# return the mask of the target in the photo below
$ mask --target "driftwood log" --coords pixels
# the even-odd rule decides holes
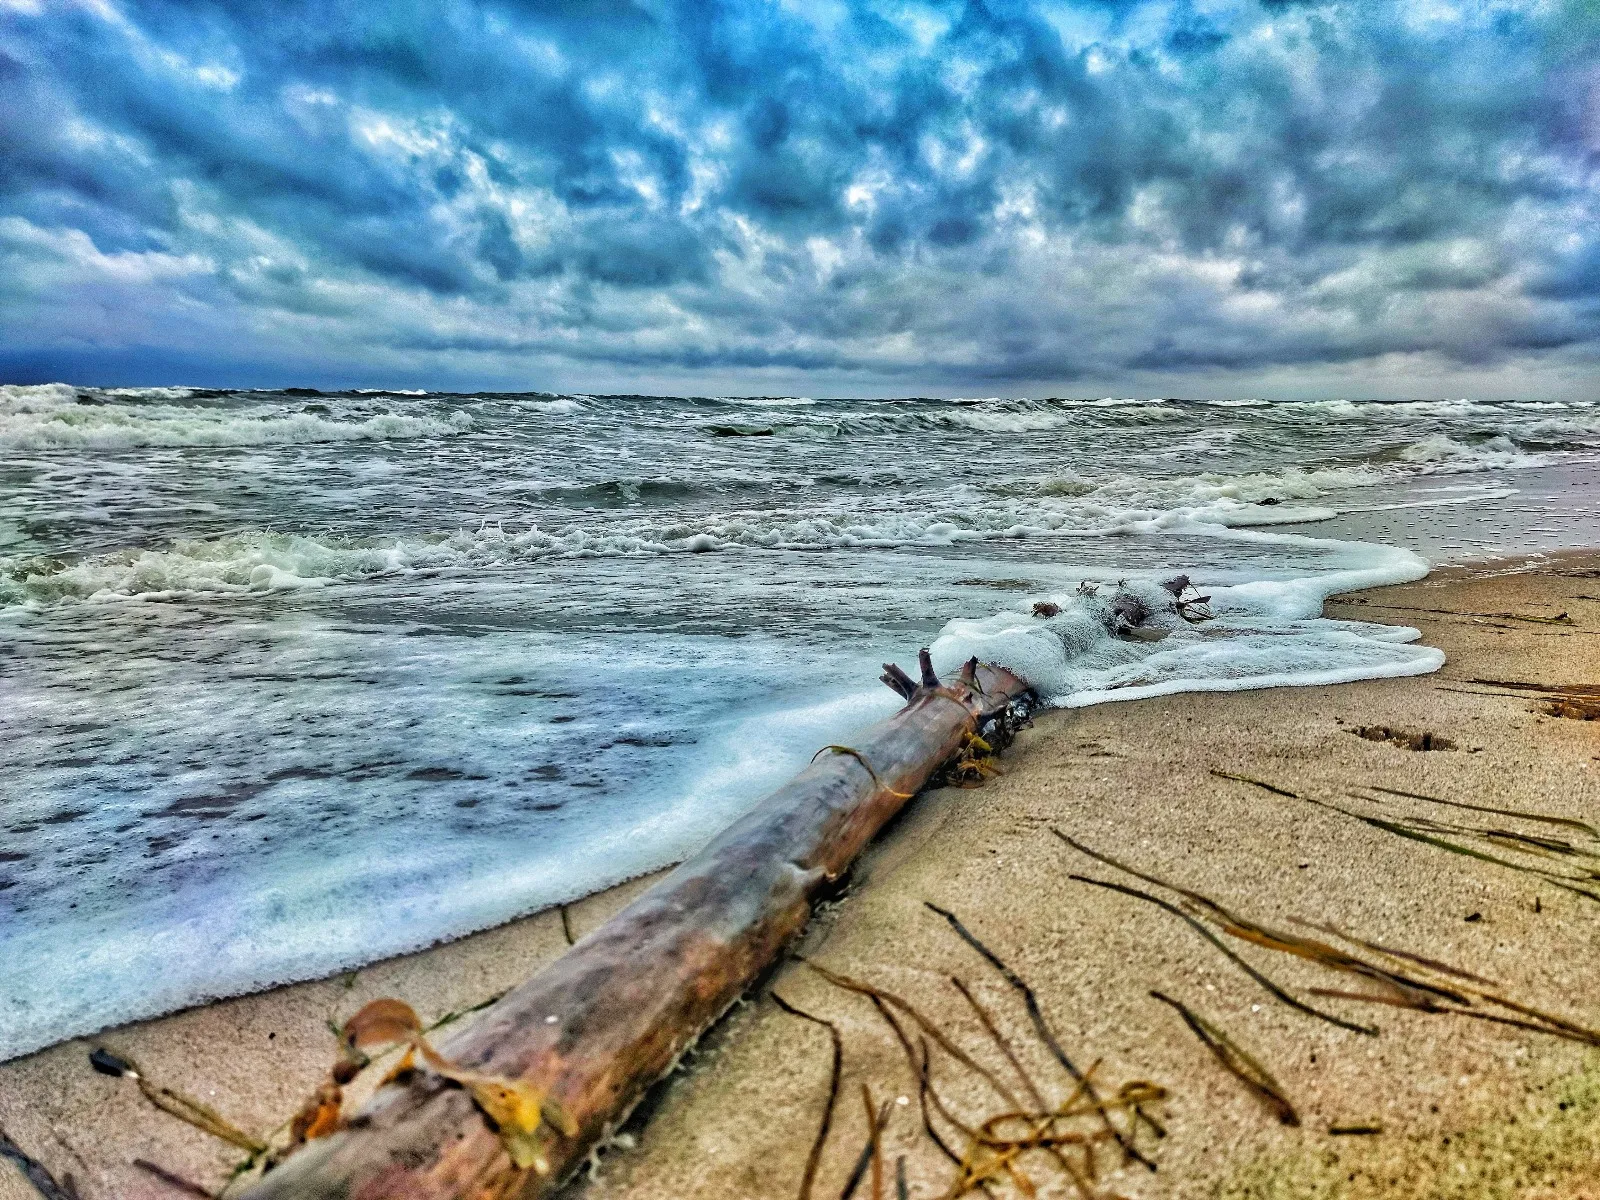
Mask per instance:
[[[493,1127],[466,1092],[425,1073],[385,1086],[341,1131],[303,1147],[249,1191],[248,1200],[478,1200],[539,1197],[552,1193],[625,1118],[647,1091],[771,964],[808,921],[814,902],[842,877],[869,840],[977,734],[992,744],[1004,743],[1029,699],[1026,683],[1004,670],[970,662],[946,684],[940,682],[923,650],[919,680],[888,664],[883,679],[908,701],[898,713],[862,732],[850,746],[834,747],[638,899],[491,1007],[474,1023],[439,1048],[466,1069],[528,1081],[560,1104],[577,1130],[571,1137],[544,1126],[546,1170],[516,1167]]]

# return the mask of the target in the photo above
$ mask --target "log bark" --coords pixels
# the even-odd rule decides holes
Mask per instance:
[[[919,682],[886,664],[886,680],[909,701],[903,709],[812,764],[646,893],[491,1007],[476,1022],[438,1047],[448,1058],[473,1071],[528,1080],[561,1103],[577,1124],[574,1137],[546,1130],[547,1171],[516,1168],[493,1128],[466,1092],[427,1075],[384,1087],[340,1132],[305,1146],[248,1192],[248,1200],[529,1200],[552,1193],[623,1120],[651,1086],[670,1072],[685,1050],[771,965],[809,920],[814,902],[843,875],[874,834],[978,732],[994,745],[1005,742],[1029,692],[1025,683],[1005,670],[970,662],[947,684],[939,683],[923,651]]]

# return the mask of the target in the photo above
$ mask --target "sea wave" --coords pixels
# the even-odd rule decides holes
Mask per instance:
[[[441,416],[379,412],[338,417],[324,404],[315,411],[289,411],[284,405],[260,406],[244,413],[174,403],[194,395],[194,388],[80,390],[64,384],[0,387],[0,448],[27,450],[115,450],[144,447],[233,447],[373,440],[411,440],[460,434],[474,427],[471,415],[459,409]]]
[[[0,384],[0,413],[50,411],[73,404],[77,401],[80,389],[65,383],[50,383],[37,385]]]
[[[1466,442],[1441,433],[1428,436],[1403,448],[1398,456],[1401,461],[1415,465],[1426,473],[1450,473],[1481,470],[1530,468],[1544,465],[1548,460],[1542,456],[1522,451],[1510,436],[1501,434],[1472,443]]]
[[[1210,472],[1161,479],[1131,474],[1026,476],[911,494],[864,488],[792,508],[750,508],[729,512],[687,512],[682,506],[728,490],[745,495],[771,491],[776,481],[770,474],[720,473],[622,478],[538,487],[531,495],[579,511],[513,524],[501,521],[418,537],[357,538],[258,530],[82,558],[0,557],[0,604],[45,604],[74,599],[175,599],[189,596],[279,592],[406,571],[495,567],[555,558],[640,557],[747,550],[812,550],[930,546],[1036,537],[1157,533],[1199,528],[1242,529],[1320,521],[1339,513],[1331,495],[1384,483],[1401,471],[1452,467],[1455,443],[1424,446],[1419,464],[1363,465],[1311,469],[1298,467],[1233,475]],[[803,495],[809,477],[784,476]]]
[[[334,421],[309,412],[285,416],[207,418],[196,416],[150,418],[99,407],[81,415],[68,413],[0,415],[0,448],[35,450],[66,448],[111,450],[146,447],[237,447],[370,440],[410,440],[459,434],[473,427],[471,416],[460,412],[446,419],[382,414],[355,421]]]
[[[535,396],[537,397],[518,398],[513,402],[519,408],[549,415],[572,415],[589,411],[582,398],[571,396]]]
[[[1121,429],[1179,425],[1193,420],[1195,408],[1217,411],[1219,421],[1229,412],[1249,413],[1247,420],[1264,422],[1267,428],[1353,423],[1381,436],[1385,429],[1418,442],[1441,436],[1472,445],[1497,437],[1507,438],[1520,450],[1600,448],[1600,407],[1555,402],[1535,407],[1461,400],[1394,402],[1335,400],[1273,402],[1250,399],[1194,402],[1157,399],[990,399],[863,401],[811,401],[719,398],[721,404],[763,406],[762,432],[801,438],[848,438],[920,433],[941,434],[1029,435],[1103,427]],[[1527,464],[1485,457],[1483,469]],[[1425,446],[1411,461],[1428,461]],[[1460,470],[1467,456],[1455,455],[1452,459]],[[1224,428],[1212,432],[1219,437],[1235,432]]]
[[[1164,532],[1204,527],[1235,528],[1313,521],[1335,515],[1332,509],[1286,505],[1267,507],[1221,495],[1206,504],[1173,508],[1128,508],[1086,499],[1031,505],[983,503],[941,509],[809,514],[753,513],[674,521],[631,519],[606,527],[508,528],[501,523],[429,537],[362,539],[256,530],[72,560],[26,556],[0,557],[0,604],[46,605],[71,600],[164,600],[290,591],[419,570],[493,568],[554,558],[643,557],[756,549],[797,550],[953,545],[957,543],[1045,536]]]
[[[793,412],[778,408],[762,418],[775,432],[801,436],[842,438],[923,433],[969,433],[1025,435],[1077,428],[1090,419],[1120,424],[1164,423],[1181,419],[1181,414],[1156,401],[1089,401],[1002,399],[988,398],[914,402],[910,401],[857,402],[817,407],[799,406]]]
[[[768,408],[805,407],[816,405],[817,401],[810,397],[760,396],[737,397],[733,396],[718,396],[709,398],[717,403],[729,405]]]

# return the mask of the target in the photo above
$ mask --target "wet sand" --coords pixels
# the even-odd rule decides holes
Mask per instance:
[[[1173,914],[1138,898],[1071,880],[1076,873],[1178,898],[1069,848],[1053,830],[1272,928],[1313,936],[1293,919],[1319,922],[1492,979],[1496,993],[1587,1027],[1600,1027],[1600,905],[1534,875],[1402,837],[1309,802],[1323,800],[1394,822],[1429,820],[1598,845],[1563,827],[1352,789],[1376,786],[1600,824],[1600,723],[1546,715],[1537,696],[1470,681],[1600,682],[1600,554],[1440,571],[1422,582],[1332,601],[1327,615],[1415,626],[1450,658],[1438,675],[1328,687],[1172,697],[1043,714],[1006,757],[1007,774],[980,789],[927,793],[879,840],[797,949],[820,965],[894,992],[1026,1103],[1025,1085],[950,980],[963,980],[1053,1107],[1071,1084],[1034,1035],[1018,996],[924,901],[946,908],[1029,982],[1063,1051],[1110,1096],[1129,1080],[1153,1081],[1169,1092],[1132,1136],[1156,1172],[1099,1150],[1100,1190],[1132,1197],[1600,1196],[1600,1050],[1510,1025],[1312,994],[1312,989],[1375,990],[1364,980],[1230,937],[1223,942],[1299,1000],[1380,1033],[1359,1034],[1286,1006]],[[407,998],[428,1020],[493,996],[566,946],[559,915],[551,913],[347,976],[225,1002],[62,1045],[0,1067],[0,1128],[89,1200],[183,1195],[131,1163],[141,1157],[214,1190],[241,1155],[145,1105],[132,1085],[90,1073],[87,1048],[104,1043],[258,1133],[284,1122],[326,1071],[333,1045],[327,1026],[379,994]],[[719,1026],[590,1178],[571,1189],[585,1200],[795,1197],[828,1090],[828,1033],[777,1008],[770,992],[838,1026],[845,1054],[839,1102],[813,1195],[838,1196],[867,1137],[860,1084],[889,1109],[880,1144],[889,1178],[902,1157],[909,1196],[943,1196],[956,1171],[922,1130],[916,1081],[899,1042],[871,1004],[792,960]],[[1287,1127],[1210,1053],[1155,989],[1187,1006],[1265,1066],[1301,1122]],[[954,1118],[973,1125],[1010,1106],[976,1074],[935,1047],[932,1080]],[[1037,1151],[1021,1165],[1041,1195],[1076,1195],[1059,1166]],[[571,908],[579,936],[644,885],[638,882]],[[1454,749],[1418,750],[1352,733],[1367,725],[1452,741]],[[1572,856],[1536,857],[1451,835],[1496,858],[1571,873]],[[34,1195],[8,1164],[0,1167],[0,1199]],[[1245,775],[1297,796],[1218,777],[1213,771]],[[935,1125],[959,1154],[964,1139],[936,1114]]]

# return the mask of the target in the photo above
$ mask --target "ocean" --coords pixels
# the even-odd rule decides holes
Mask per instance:
[[[1323,598],[1347,589],[1418,578],[1437,562],[1600,544],[1600,404],[1129,399],[846,399],[89,388],[0,386],[0,1060],[129,1019],[357,966],[564,902],[683,858],[802,765],[816,749],[895,709],[879,667],[930,644],[941,668],[974,654],[1018,668],[1056,705],[1422,673],[1443,663],[1412,631],[1320,618]],[[1210,596],[1215,618],[1149,643],[1114,639],[1095,615],[1095,583],[1147,587],[1182,572]]]

